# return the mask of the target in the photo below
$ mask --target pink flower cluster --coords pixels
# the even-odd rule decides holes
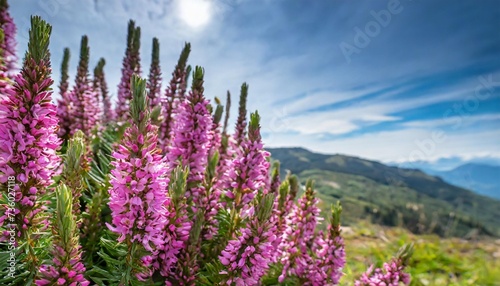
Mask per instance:
[[[39,270],[41,278],[35,281],[36,286],[57,285],[85,286],[90,285],[90,282],[85,279],[84,274],[86,269],[84,265],[81,261],[81,247],[77,245],[66,250],[60,246],[55,246],[53,253],[54,257],[52,261],[53,265],[42,265]]]
[[[112,231],[120,235],[118,241],[122,242],[126,239],[131,242],[140,242],[150,253],[162,248],[163,240],[161,231],[165,226],[167,213],[165,207],[167,187],[168,182],[166,168],[163,163],[159,150],[156,145],[157,135],[157,127],[148,123],[141,131],[135,124],[127,128],[120,146],[112,155],[115,160],[111,163],[114,168],[111,172],[112,176],[110,182],[113,187],[109,190],[110,196],[109,206],[112,212],[112,224],[108,226]]]
[[[69,93],[69,99],[73,105],[70,108],[70,116],[73,120],[70,126],[70,130],[71,136],[77,130],[81,130],[86,136],[90,136],[92,131],[97,124],[100,118],[100,110],[99,99],[98,97],[92,88],[89,76],[89,70],[88,66],[89,62],[89,49],[87,36],[83,36],[81,43],[80,61],[78,66],[78,70],[73,90]]]
[[[19,184],[16,199],[20,206],[20,215],[16,218],[21,218],[20,227],[22,232],[26,231],[31,223],[31,219],[43,209],[37,206],[37,202],[53,182],[60,159],[56,152],[62,144],[56,134],[58,130],[56,112],[56,107],[51,103],[52,99],[51,86],[53,82],[50,76],[50,63],[47,51],[45,58],[34,58],[32,53],[28,53],[22,71],[14,79],[14,88],[3,87],[3,96],[0,103],[0,183],[6,183],[9,176],[16,176],[16,180]]]
[[[153,264],[155,268],[160,270],[160,274],[165,277],[175,277],[178,273],[176,268],[180,252],[186,248],[188,243],[189,235],[192,226],[192,222],[188,219],[187,210],[185,204],[177,203],[172,202],[171,198],[167,198],[165,205],[167,207],[166,218],[168,221],[163,230],[163,240],[164,244],[157,254],[157,259]]]
[[[166,158],[170,165],[172,171],[179,163],[183,166],[189,167],[189,174],[186,182],[197,185],[187,189],[186,194],[189,205],[193,206],[193,212],[196,212],[198,207],[204,208],[208,204],[207,197],[204,195],[205,189],[200,183],[203,181],[208,160],[208,153],[212,139],[212,118],[207,108],[209,102],[204,98],[203,91],[203,72],[201,68],[197,68],[192,89],[185,100],[179,106],[173,128],[173,137],[167,153]]]
[[[263,146],[259,131],[260,128],[258,124],[259,120],[258,114],[256,113],[252,123],[249,128],[249,134],[253,134],[241,142],[241,148],[229,165],[227,175],[229,179],[229,184],[226,188],[225,195],[232,200],[236,209],[247,215],[253,215],[250,203],[261,189],[264,194],[268,194],[268,175],[270,164],[267,159],[270,155],[269,152],[263,150]]]
[[[90,284],[83,276],[86,270],[81,258],[82,254],[81,247],[79,244],[79,228],[77,225],[76,216],[72,213],[75,211],[71,207],[74,202],[74,197],[71,195],[72,191],[63,182],[56,188],[57,203],[52,230],[53,237],[52,242],[53,247],[51,252],[52,260],[52,264],[45,264],[39,267],[39,272],[35,281],[36,286],[53,285],[63,285],[86,286]]]
[[[223,275],[228,277],[226,281],[227,285],[258,285],[262,276],[264,276],[273,260],[274,254],[276,250],[273,244],[276,238],[276,227],[268,221],[260,221],[256,215],[247,225],[235,239],[230,240],[228,244],[219,257],[221,263],[227,267],[227,271],[222,272]]]
[[[310,279],[313,285],[337,285],[342,275],[342,270],[346,263],[346,256],[343,238],[341,237],[340,220],[340,216],[342,209],[339,204],[332,207],[331,223],[328,227],[328,231],[324,235],[320,233],[316,238],[313,244],[312,251],[316,256],[316,262],[310,274]]]
[[[410,275],[404,272],[405,267],[400,259],[394,259],[389,263],[384,263],[383,269],[379,268],[374,269],[373,265],[364,273],[360,279],[355,282],[354,286],[399,286],[401,281],[404,285],[409,285],[410,281]]]
[[[309,251],[309,247],[313,242],[316,235],[315,230],[319,217],[319,208],[317,207],[318,199],[314,197],[314,192],[310,181],[308,183],[305,194],[298,200],[298,207],[296,204],[286,218],[286,225],[279,250],[281,254],[280,260],[283,266],[282,274],[279,278],[282,283],[287,276],[294,276],[305,279],[310,280],[314,274],[311,270],[311,266],[314,266],[315,262]]]
[[[172,136],[173,136],[172,131],[174,123],[174,115],[178,109],[180,103],[184,101],[186,89],[187,81],[186,77],[188,72],[186,68],[186,64],[190,51],[190,44],[186,44],[183,50],[173,73],[172,72],[172,77],[165,91],[165,96],[160,101],[162,108],[163,121],[160,126],[159,139],[160,144],[164,153],[166,153],[171,142]]]

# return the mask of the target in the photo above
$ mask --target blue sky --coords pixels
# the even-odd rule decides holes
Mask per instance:
[[[148,72],[152,37],[160,38],[163,79],[168,80],[184,42],[192,43],[191,64],[206,67],[206,97],[223,96],[229,88],[235,100],[242,82],[249,82],[250,88],[248,108],[261,113],[265,143],[269,146],[299,146],[325,153],[343,153],[387,162],[432,161],[444,158],[458,158],[463,161],[485,158],[500,158],[500,6],[499,1],[481,1],[383,0],[377,1],[193,0],[173,1],[151,0],[84,0],[80,1],[58,0],[17,0],[11,1],[11,11],[19,30],[19,51],[25,51],[30,14],[39,14],[53,25],[51,48],[53,57],[54,75],[57,82],[63,47],[68,47],[72,50],[71,71],[75,73],[81,34],[89,35],[92,66],[103,56],[107,62],[106,71],[111,90],[115,94],[125,47],[127,19],[134,19],[142,29],[142,60],[144,75]],[[236,105],[231,112],[236,115]]]

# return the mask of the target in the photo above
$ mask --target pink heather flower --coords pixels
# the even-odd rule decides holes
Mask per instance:
[[[269,219],[271,213],[274,200],[274,195],[269,194],[263,197],[260,204],[256,206],[256,214],[234,239],[230,240],[228,244],[219,257],[220,261],[227,269],[221,274],[228,276],[224,279],[228,285],[258,285],[261,278],[266,272],[273,261],[274,254],[276,250],[273,243],[276,238],[275,232],[276,228],[274,224]]]
[[[211,137],[210,148],[208,153],[210,158],[211,157],[217,152],[220,150],[222,137],[220,129],[220,123],[215,121],[212,122],[211,131]]]
[[[261,140],[259,122],[260,118],[257,112],[252,114],[251,121],[249,128],[249,138],[244,138],[241,144],[241,150],[231,162],[228,169],[229,184],[225,195],[233,201],[235,209],[240,210],[246,215],[252,215],[252,210],[249,204],[260,190],[265,194],[269,193],[266,185],[268,180],[269,163],[267,159],[270,155],[269,152],[263,150],[263,144]]]
[[[151,63],[149,76],[147,85],[150,108],[152,109],[160,105],[161,95],[161,82],[162,84],[161,72],[159,56],[160,52],[159,42],[157,38],[153,38],[152,58]]]
[[[193,87],[186,99],[180,104],[179,109],[173,129],[173,136],[171,145],[166,156],[172,171],[179,163],[183,166],[189,167],[189,174],[187,180],[188,184],[197,184],[187,189],[186,194],[188,204],[192,206],[195,213],[198,208],[203,208],[208,204],[208,199],[205,195],[205,190],[201,183],[204,179],[206,169],[208,160],[208,153],[212,138],[212,118],[207,108],[209,102],[204,98],[203,91],[203,70],[198,67],[194,73]]]
[[[212,118],[208,110],[208,106],[209,102],[204,98],[203,91],[203,81],[204,73],[202,67],[196,67],[193,80],[192,89],[185,100],[180,104],[176,119],[172,132],[173,137],[167,153],[166,158],[172,170],[179,165],[190,168],[187,177],[187,187],[185,195],[188,208],[188,213],[203,217],[210,204],[209,200],[210,198],[203,184],[205,177],[205,173],[208,161],[208,153],[212,137],[211,131],[212,123]],[[194,257],[199,253],[199,243],[195,243],[182,250],[179,257],[178,270],[179,272],[177,277],[180,283],[191,284],[195,277],[196,272],[198,268]]]
[[[133,74],[140,75],[141,74],[140,59],[140,27],[135,27],[135,21],[130,20],[128,25],[127,46],[123,61],[122,72],[122,76],[118,88],[118,100],[116,108],[116,118],[122,122],[128,121],[129,117],[128,115],[130,102],[132,98],[132,95],[130,87],[130,82]]]
[[[57,124],[56,107],[51,103],[52,99],[51,86],[53,82],[50,76],[51,71],[48,44],[51,27],[38,17],[32,17],[32,26],[30,33],[29,48],[21,72],[14,79],[13,89],[3,86],[3,94],[0,104],[0,183],[5,184],[10,176],[15,176],[17,185],[15,202],[19,203],[19,216],[16,216],[16,223],[20,228],[21,234],[24,238],[33,223],[34,216],[44,210],[44,203],[39,200],[53,182],[52,177],[56,174],[60,159],[56,153],[62,143],[56,135],[58,128]],[[47,225],[47,222],[37,221],[37,225]]]
[[[70,115],[73,120],[70,127],[70,134],[73,135],[77,130],[81,130],[86,136],[90,136],[93,129],[98,124],[100,113],[99,100],[91,85],[88,72],[89,56],[88,36],[83,36],[81,43],[80,60],[74,88],[69,95],[70,100],[72,104]]]
[[[401,281],[405,285],[409,285],[410,281],[410,275],[404,272],[404,267],[398,259],[394,259],[389,263],[384,263],[383,269],[378,268],[374,269],[373,265],[362,275],[360,279],[355,282],[354,286],[399,286]]]
[[[76,218],[72,213],[72,209],[69,209],[65,206],[71,205],[73,198],[69,189],[64,185],[57,188],[57,206],[53,228],[53,248],[51,253],[52,257],[52,265],[45,264],[39,267],[39,276],[35,281],[36,286],[55,285],[63,285],[86,286],[91,283],[84,278],[84,274],[86,270],[81,258],[82,254],[81,247],[78,243],[79,239],[79,229],[76,223]]]
[[[217,179],[214,187],[218,190],[222,190],[224,186],[229,185],[231,179],[228,175],[228,171],[230,167],[230,165],[236,151],[232,147],[234,146],[233,137],[227,134],[227,128],[229,120],[231,104],[231,96],[228,90],[227,95],[225,109],[225,114],[222,132],[220,141],[219,150],[219,161],[217,167]],[[225,201],[220,204],[225,206]]]
[[[167,214],[164,206],[166,198],[166,188],[168,180],[165,166],[162,162],[161,154],[157,148],[157,128],[148,121],[145,127],[141,130],[135,124],[127,128],[120,146],[112,155],[114,159],[112,163],[113,169],[111,173],[111,184],[109,206],[112,213],[112,224],[108,226],[112,231],[120,235],[118,242],[126,240],[141,242],[148,251],[153,252],[155,247],[161,247],[162,243],[160,229],[164,228],[166,222],[164,218]]]
[[[233,138],[226,135],[222,135],[221,141],[222,141],[220,149],[219,157],[219,161],[217,167],[217,179],[216,183],[217,189],[222,190],[226,186],[230,186],[231,180],[230,174],[230,170],[234,156],[234,150],[229,147],[232,143],[230,143]]]
[[[342,274],[342,270],[346,262],[346,257],[343,238],[341,237],[340,220],[341,207],[338,203],[336,206],[332,206],[332,211],[331,222],[325,235],[319,234],[315,239],[312,247],[312,251],[316,257],[315,263],[311,265],[308,277],[312,285],[338,285]]]
[[[188,216],[186,206],[184,201],[178,204],[174,204],[168,197],[165,205],[167,209],[167,214],[166,219],[169,221],[164,230],[162,240],[163,238],[164,246],[158,253],[157,260],[154,265],[156,269],[160,269],[160,274],[165,277],[175,277],[178,273],[176,266],[178,262],[179,255],[182,250],[186,249],[190,231],[192,227],[192,223]]]
[[[230,141],[234,139],[227,134],[227,127],[229,119],[231,103],[231,96],[228,90],[225,111],[225,115],[223,128],[221,136],[221,140],[219,148],[219,161],[217,167],[217,184],[221,186],[217,188],[221,190],[221,187],[226,185],[230,179],[227,175],[230,163],[233,159],[234,151],[231,147],[234,143]]]
[[[18,60],[16,53],[16,46],[17,44],[15,39],[16,33],[16,26],[8,10],[9,6],[7,0],[2,0],[4,1],[0,1],[0,29],[3,30],[3,40],[0,44],[0,48],[1,58],[3,62],[1,67],[4,72],[6,72],[8,77],[11,78],[14,76],[17,71],[16,64]]]
[[[174,123],[174,114],[178,109],[180,103],[184,101],[187,83],[186,81],[187,73],[186,66],[190,51],[190,44],[186,43],[182,51],[179,59],[171,78],[170,82],[165,91],[165,96],[161,100],[163,120],[160,126],[159,139],[162,150],[166,153],[170,144],[171,144],[172,130]]]
[[[166,206],[168,210],[168,217],[169,223],[163,233],[164,247],[159,253],[157,259],[154,265],[156,269],[159,269],[161,275],[167,278],[166,285],[172,285],[172,281],[176,285],[191,285],[195,279],[195,275],[198,268],[196,259],[191,259],[197,254],[198,248],[197,244],[188,245],[188,241],[193,227],[193,221],[188,215],[188,208],[185,195],[186,185],[187,169],[183,169],[179,166],[172,171],[171,179],[171,183],[169,187],[169,198],[167,199]]]
[[[109,229],[118,234],[118,241],[130,243],[136,242],[142,245],[144,249],[154,255],[163,248],[164,242],[163,230],[167,227],[167,219],[170,215],[165,207],[168,181],[166,166],[162,162],[161,150],[157,148],[157,127],[151,124],[149,116],[147,98],[145,91],[145,81],[134,77],[132,86],[134,97],[131,103],[131,125],[126,129],[121,143],[112,155],[113,159],[110,183],[111,184],[109,204],[112,215],[112,223],[108,225]],[[146,273],[137,273],[137,278],[141,280],[151,276],[152,269]]]
[[[318,200],[315,196],[311,181],[308,181],[304,195],[299,199],[298,203],[286,217],[286,226],[284,231],[279,249],[281,255],[280,260],[283,265],[283,270],[279,279],[282,283],[287,276],[295,276],[304,279],[308,279],[308,269],[314,262],[309,252],[309,245],[312,245],[315,235],[315,229],[319,219],[319,209],[317,206]]]
[[[271,178],[270,185],[270,191],[273,193],[278,194],[279,192],[280,187],[281,183],[280,172],[280,165],[279,161],[275,161],[273,166],[273,170],[270,180]]]
[[[299,188],[299,184],[297,176],[293,175],[288,177],[288,181],[290,189],[289,189],[284,200],[284,209],[282,213],[287,214],[291,213],[295,206],[295,199],[297,195]]]
[[[64,49],[63,61],[61,67],[61,79],[59,85],[59,93],[61,97],[58,101],[57,108],[57,114],[59,121],[60,128],[58,134],[62,139],[68,139],[71,131],[71,124],[74,119],[70,116],[72,103],[69,94],[69,81],[68,68],[70,56],[70,51],[68,47]]]
[[[413,244],[402,246],[396,257],[392,259],[389,263],[384,263],[383,268],[376,268],[375,270],[373,265],[361,276],[359,280],[355,281],[355,286],[398,286],[401,282],[405,285],[410,285],[410,275],[404,272],[406,266],[413,252]]]
[[[208,184],[208,203],[205,209],[205,220],[204,227],[202,231],[202,234],[205,240],[210,240],[217,232],[217,227],[218,223],[215,217],[220,209],[221,205],[219,198],[222,192],[220,186],[224,186],[217,181],[221,176],[218,172],[219,170],[217,163],[219,163],[211,160],[219,159],[219,151],[221,144],[221,140],[220,121],[222,116],[223,108],[219,103],[216,108],[213,112],[211,134],[210,148],[208,152],[208,159],[216,164],[210,164],[205,180]],[[218,100],[216,97],[216,101],[218,104]]]

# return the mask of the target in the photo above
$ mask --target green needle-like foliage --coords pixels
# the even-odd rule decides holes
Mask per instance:
[[[244,82],[241,87],[239,103],[238,115],[234,137],[236,141],[237,145],[240,145],[246,135],[246,128],[247,120],[246,122],[247,111],[246,106],[247,102],[248,90],[248,85]]]
[[[258,113],[258,111],[256,111],[250,115],[250,119],[248,131],[248,137],[251,141],[255,141],[260,140],[261,137],[260,132],[260,116]]]
[[[227,91],[227,95],[225,109],[225,116],[224,120],[223,131],[222,133],[225,137],[227,134],[227,128],[229,120],[231,104],[231,95],[229,91]]]
[[[221,120],[224,109],[223,105],[217,104],[213,117],[213,123],[215,124],[219,124]]]
[[[271,215],[273,210],[273,206],[275,199],[275,195],[270,193],[265,195],[258,201],[256,208],[256,215],[259,221],[259,223],[264,224],[267,222]]]
[[[73,247],[78,245],[78,239],[75,216],[73,214],[73,200],[72,193],[68,187],[64,184],[56,188],[56,193],[57,203],[56,208],[55,219],[56,239],[60,239],[61,245],[68,246],[67,250],[72,250],[69,247]]]
[[[50,54],[49,49],[50,37],[52,30],[52,26],[45,21],[39,16],[31,16],[31,28],[29,32],[29,36],[28,49],[26,53],[24,61],[32,59],[37,63],[42,61],[46,62],[50,62]]]
[[[70,52],[69,48],[65,48],[63,54],[63,60],[61,66],[61,79],[59,85],[60,90],[60,94],[62,95],[67,92],[69,85],[69,76],[68,71],[70,56]]]
[[[80,53],[79,66],[78,64],[79,70],[79,75],[77,76],[86,77],[89,69],[90,47],[89,49],[88,38],[85,34],[81,40]]]
[[[204,82],[204,70],[202,67],[198,66],[196,66],[194,71],[193,74],[193,78],[192,87],[193,92],[198,92],[196,93],[200,95],[203,94],[204,90],[203,84]]]
[[[138,75],[133,75],[131,82],[131,88],[133,96],[130,106],[130,115],[134,122],[138,126],[140,131],[142,132],[146,125],[149,118],[148,98],[146,94],[146,80],[142,79]]]
[[[64,169],[62,176],[64,183],[69,187],[72,192],[73,202],[73,213],[79,222],[81,218],[80,213],[80,197],[82,196],[83,188],[83,179],[86,175],[88,162],[85,156],[86,151],[85,136],[79,129],[68,142],[67,152],[65,156]]]

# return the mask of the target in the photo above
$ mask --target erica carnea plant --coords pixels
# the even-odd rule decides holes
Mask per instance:
[[[165,95],[161,103],[163,120],[160,126],[159,141],[165,153],[170,143],[171,133],[174,121],[173,117],[177,107],[184,97],[186,91],[188,71],[187,70],[187,62],[191,49],[190,43],[186,43],[182,51],[169,83],[165,91]]]
[[[207,195],[207,188],[203,185],[204,181],[206,169],[208,162],[209,150],[212,138],[212,118],[208,110],[209,102],[205,99],[203,85],[204,81],[204,72],[201,67],[197,67],[193,73],[193,80],[191,90],[184,101],[180,104],[175,123],[173,127],[173,136],[171,145],[166,155],[166,160],[170,163],[169,168],[172,169],[180,164],[189,168],[189,172],[187,177],[186,202],[190,216],[198,220],[194,225],[201,229],[200,219],[205,219],[205,212],[209,211],[210,200],[211,196]],[[182,274],[177,278],[187,283],[191,283],[195,276],[198,266],[193,256],[197,255],[199,242],[198,232],[192,232],[192,239],[195,245],[181,250],[181,258],[180,263],[179,268]]]
[[[63,60],[61,66],[61,78],[59,84],[59,92],[60,98],[57,104],[57,115],[59,120],[59,124],[60,128],[58,133],[60,137],[64,139],[68,139],[71,132],[71,124],[73,119],[71,117],[71,113],[73,106],[69,91],[69,78],[68,71],[70,56],[70,52],[69,48],[65,48],[63,54]]]
[[[274,259],[276,250],[272,243],[277,239],[276,226],[270,219],[272,213],[274,200],[275,198],[273,194],[267,194],[255,201],[256,205],[254,207],[255,214],[249,220],[246,226],[239,230],[240,233],[234,239],[230,240],[227,246],[221,253],[219,257],[221,263],[225,266],[225,269],[219,273],[223,276],[223,280],[226,284],[230,285],[234,284],[239,285],[258,285],[262,276],[264,276]]]
[[[130,84],[133,74],[141,75],[140,56],[140,27],[136,27],[134,21],[130,20],[128,24],[127,44],[125,54],[122,65],[122,74],[119,86],[118,87],[118,99],[116,107],[116,113],[117,117],[120,122],[126,122],[129,118],[129,107],[132,97]]]
[[[279,280],[282,282],[288,277],[296,277],[301,281],[305,281],[312,280],[312,271],[308,268],[314,265],[314,261],[309,246],[313,244],[316,226],[318,222],[319,209],[317,206],[318,200],[315,196],[313,187],[313,183],[310,179],[306,184],[306,189],[304,195],[298,200],[298,204],[293,206],[291,212],[287,215],[286,220],[287,225],[284,231],[284,237],[279,248],[281,255],[280,260],[283,266],[283,270]]]
[[[361,276],[359,280],[355,281],[355,286],[397,286],[402,284],[406,285],[410,285],[410,275],[404,272],[413,251],[413,245],[411,244],[402,247],[399,251],[396,257],[392,259],[389,263],[384,263],[383,268],[374,268],[374,265],[370,266],[368,270]]]
[[[153,273],[151,266],[153,257],[162,249],[163,239],[161,230],[165,228],[167,214],[165,206],[168,180],[166,167],[162,161],[161,152],[157,147],[157,127],[151,124],[149,116],[148,99],[146,92],[146,82],[133,75],[131,85],[133,98],[130,105],[131,126],[127,128],[118,149],[112,155],[114,159],[112,163],[114,168],[111,172],[111,184],[109,206],[112,213],[112,221],[108,226],[114,233],[118,234],[118,241],[126,244],[128,250],[126,258],[128,275],[132,274],[134,276],[124,276],[122,282],[126,284],[131,283],[129,279],[137,279],[143,281],[149,279]],[[137,266],[143,266],[139,271]],[[146,253],[142,256],[137,254]]]
[[[79,230],[76,223],[77,218],[73,207],[75,198],[72,195],[72,191],[66,185],[62,184],[56,188],[56,205],[55,214],[52,225],[52,248],[50,258],[50,264],[43,264],[40,268],[38,277],[34,284],[39,286],[52,285],[64,285],[85,286],[91,283],[84,278],[85,271],[85,267],[81,258],[82,251],[79,242]]]
[[[88,168],[88,162],[85,156],[86,148],[84,134],[79,129],[68,142],[67,151],[64,158],[64,168],[60,178],[68,187],[72,194],[73,207],[72,205],[73,216],[80,227],[81,215],[81,211],[80,198],[84,189],[84,179],[85,173]]]
[[[56,153],[61,143],[56,134],[58,128],[57,124],[56,109],[52,103],[50,55],[48,47],[51,30],[51,26],[37,16],[31,18],[31,28],[29,34],[28,50],[25,55],[22,71],[14,78],[13,89],[8,89],[8,94],[4,94],[0,107],[0,180],[3,185],[10,176],[15,177],[16,185],[14,189],[16,206],[15,213],[3,217],[4,223],[7,216],[12,224],[12,218],[17,228],[19,243],[25,247],[27,252],[26,260],[32,271],[39,259],[32,248],[36,246],[40,231],[46,229],[48,225],[46,207],[46,201],[42,199],[44,194],[51,191],[51,187],[60,159]]]
[[[83,36],[81,40],[80,57],[75,81],[75,85],[69,96],[73,105],[71,109],[70,116],[72,120],[70,127],[70,135],[74,134],[77,130],[81,130],[87,137],[90,137],[92,131],[96,126],[100,118],[100,112],[99,99],[92,87],[89,75],[89,65],[90,49],[88,43],[88,36]]]

